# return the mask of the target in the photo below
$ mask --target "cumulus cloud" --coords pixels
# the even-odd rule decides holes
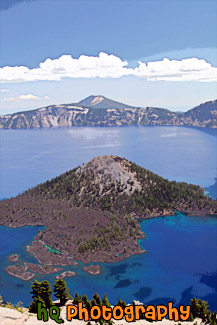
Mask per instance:
[[[135,75],[145,78],[148,80],[180,81],[209,81],[209,82],[213,81],[217,81],[217,68],[212,66],[211,64],[202,59],[193,58],[180,60],[181,61],[175,60],[170,60],[165,58],[161,61],[152,62],[144,63],[139,60],[139,67],[135,68]]]
[[[28,100],[36,100],[45,99],[49,99],[49,97],[48,96],[44,96],[43,98],[30,94],[24,94],[22,95],[21,95],[14,97],[3,98],[2,100],[8,102]]]
[[[59,81],[65,78],[119,78],[123,76],[131,75],[151,81],[163,80],[166,81],[196,81],[205,82],[217,81],[217,68],[212,66],[211,64],[202,59],[193,58],[180,60],[170,60],[166,58],[160,61],[149,62],[147,63],[139,61],[137,67],[133,68],[128,68],[128,62],[123,60],[116,56],[101,52],[97,57],[82,55],[77,59],[74,58],[70,55],[63,55],[57,59],[47,59],[39,64],[39,67],[33,69],[23,66],[14,66],[16,67],[6,66],[0,69],[0,83],[11,83],[44,80],[50,80]]]

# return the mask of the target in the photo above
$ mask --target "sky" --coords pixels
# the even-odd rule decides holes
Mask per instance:
[[[211,0],[57,0],[1,0],[0,17],[0,114],[7,114],[56,104],[77,102],[90,95],[100,95],[135,106],[147,106],[168,108],[174,111],[185,111],[204,102],[217,99],[217,0]]]

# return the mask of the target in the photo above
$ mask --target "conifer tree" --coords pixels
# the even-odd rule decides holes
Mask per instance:
[[[39,296],[37,297],[35,297],[31,303],[29,309],[30,312],[33,313],[37,313],[38,305],[38,303],[41,303],[41,307],[43,308],[47,308],[46,307],[44,300]]]
[[[71,295],[69,293],[69,289],[67,287],[66,283],[63,279],[59,279],[55,281],[54,288],[55,296],[60,299],[60,303],[61,305],[65,305],[66,302],[70,299],[72,299]]]
[[[217,325],[217,313],[216,312],[212,312],[210,315],[210,324],[213,325]]]
[[[83,295],[82,299],[83,305],[83,307],[87,308],[87,309],[89,313],[92,306],[91,302],[89,300],[86,295]]]
[[[200,318],[204,321],[208,321],[210,314],[210,312],[208,308],[208,303],[206,301],[202,301],[201,299],[192,298],[194,299],[191,299],[191,312],[194,318]]]
[[[97,306],[97,303],[95,299],[93,297],[91,301],[92,302],[90,302],[92,307],[95,306]]]
[[[33,300],[31,304],[30,303],[29,311],[35,313],[37,312],[37,305],[40,301],[43,308],[49,308],[53,305],[51,297],[52,291],[50,283],[46,280],[39,282],[36,279],[31,287],[32,291],[29,293],[33,295],[32,296]]]
[[[102,301],[102,305],[106,305],[104,306],[109,307],[111,306],[108,299],[106,294],[105,293]]]
[[[82,302],[82,298],[76,291],[75,298],[73,300],[74,305],[75,304],[79,304],[77,303]]]
[[[126,306],[126,302],[121,300],[120,298],[117,304],[118,305],[120,306],[124,309]]]
[[[92,298],[93,302],[95,300],[96,305],[100,307],[102,304],[100,296],[96,293],[93,295],[93,300]]]

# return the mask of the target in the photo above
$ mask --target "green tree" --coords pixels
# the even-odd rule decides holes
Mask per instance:
[[[103,298],[103,302],[102,302],[100,297],[96,292],[93,296],[93,297],[90,303],[91,303],[91,307],[93,306],[97,306],[101,307],[102,305],[103,304],[107,306],[107,307],[111,307],[110,306],[107,296],[106,297],[106,293]],[[113,321],[112,320],[108,321],[106,321],[101,317],[97,322],[101,325],[105,324],[105,323],[109,325],[112,325],[113,323]]]
[[[190,315],[188,321],[193,322],[194,320],[193,314],[190,312]]]
[[[108,299],[106,294],[105,293],[102,301],[102,305],[106,305],[104,306],[109,307],[111,306]]]
[[[83,306],[86,307],[86,305],[87,305],[89,301],[87,296],[85,295],[83,295],[82,298]]]
[[[43,308],[47,308],[46,307],[44,300],[39,296],[37,297],[35,297],[31,303],[29,309],[30,312],[33,313],[37,313],[37,310],[38,306],[37,308],[38,303],[41,303],[41,307]]]
[[[117,304],[118,305],[120,306],[124,309],[126,306],[126,302],[121,300],[120,298]]]
[[[37,312],[37,303],[41,302],[43,308],[50,308],[53,304],[51,297],[52,291],[50,283],[46,280],[39,282],[36,279],[31,287],[32,291],[29,293],[33,295],[32,296],[33,300],[31,304],[30,303],[29,311],[35,313]]]
[[[89,312],[90,312],[92,305],[90,301],[89,300],[86,295],[83,295],[82,299],[83,305],[83,307],[86,307],[88,311]]]
[[[201,318],[204,322],[208,321],[210,316],[210,312],[208,308],[208,303],[206,301],[202,301],[201,299],[192,298],[194,299],[191,299],[191,312],[193,316],[194,319],[198,317],[199,318]]]
[[[96,305],[100,307],[102,306],[102,304],[100,296],[96,293],[93,295],[93,299],[91,300],[92,306],[95,306]]]
[[[210,315],[210,324],[213,325],[217,325],[217,313],[216,312],[212,312]]]
[[[77,305],[79,302],[82,302],[82,298],[76,291],[75,298],[73,299],[73,303]]]
[[[69,289],[67,287],[66,283],[63,279],[59,279],[55,281],[54,288],[55,296],[60,299],[60,303],[61,305],[65,305],[66,302],[70,299],[72,299],[71,295],[69,293]]]

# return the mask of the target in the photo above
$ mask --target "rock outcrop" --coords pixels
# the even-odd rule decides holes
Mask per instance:
[[[31,245],[26,246],[27,251],[33,255],[41,265],[27,263],[23,266],[9,266],[7,271],[14,276],[27,278],[33,274],[27,271],[27,267],[35,273],[56,273],[59,269],[51,266],[63,266],[76,265],[76,260],[85,263],[114,262],[122,260],[133,254],[139,254],[145,252],[138,246],[138,239],[144,238],[144,234],[141,230],[138,220],[153,217],[168,215],[175,215],[174,211],[179,211],[191,214],[217,214],[217,202],[206,197],[202,188],[198,186],[181,182],[169,181],[123,158],[116,156],[98,156],[83,165],[35,187],[16,197],[0,202],[0,225],[10,225],[10,227],[18,227],[26,225],[41,225],[46,226],[44,230],[39,230]]]

